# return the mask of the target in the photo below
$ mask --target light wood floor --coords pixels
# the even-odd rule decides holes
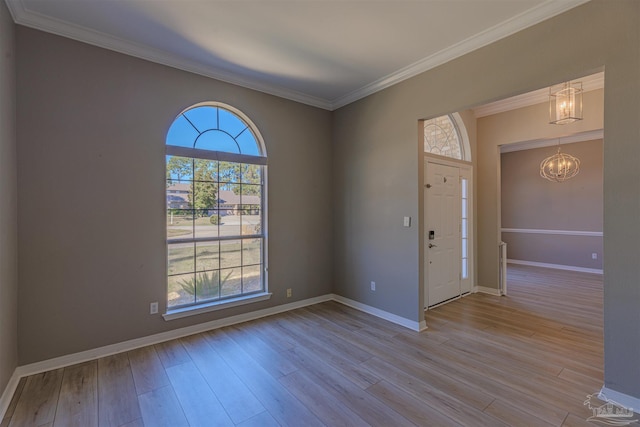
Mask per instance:
[[[582,403],[588,395],[598,391],[603,384],[602,287],[601,276],[515,266],[509,268],[509,297],[474,294],[427,312],[428,330],[420,334],[333,302],[325,303],[263,319],[160,344],[22,379],[2,426],[148,426],[330,426],[503,426],[583,426],[591,413]]]

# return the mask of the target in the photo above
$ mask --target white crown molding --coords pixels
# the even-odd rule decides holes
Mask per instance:
[[[549,88],[544,88],[538,90],[519,95],[514,96],[506,99],[493,102],[474,108],[473,111],[476,118],[479,118],[500,113],[543,103],[549,102]],[[571,81],[580,81],[583,85],[583,91],[587,92],[598,89],[604,88],[604,73],[600,72],[589,76],[573,79]]]
[[[292,90],[256,82],[231,73],[211,68],[190,60],[181,59],[174,55],[85,27],[40,14],[26,8],[22,0],[6,0],[7,5],[14,20],[18,24],[75,40],[142,59],[218,80],[271,95],[327,110],[331,110],[331,103],[323,99]]]
[[[484,117],[500,113],[547,102],[549,98],[549,92],[547,88],[520,95],[518,95],[502,100],[483,105],[479,107],[474,108],[473,111],[476,118]]]
[[[216,70],[193,61],[185,60],[164,52],[84,27],[43,15],[26,8],[22,0],[5,0],[14,21],[18,24],[44,31],[143,59],[265,93],[331,111],[379,91],[482,47],[543,21],[584,3],[589,0],[569,0],[563,1],[547,0],[542,4],[437,53],[393,73],[346,95],[333,100],[323,99],[296,91],[272,85],[260,83],[224,71]]]
[[[404,68],[337,99],[332,102],[332,109],[334,110],[429,70],[478,49],[518,32],[587,2],[588,0],[570,0],[564,1],[548,0],[538,6],[498,24]]]
[[[560,138],[542,139],[524,141],[501,145],[500,150],[501,153],[505,153],[526,150],[537,148],[553,146],[560,144],[565,144],[604,139],[604,132],[602,128],[597,130],[589,131],[558,137]]]

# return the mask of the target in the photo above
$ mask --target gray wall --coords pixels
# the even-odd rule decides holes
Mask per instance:
[[[419,248],[424,240],[419,228],[401,229],[402,215],[421,216],[421,179],[418,120],[519,94],[606,69],[604,166],[605,362],[605,386],[640,398],[640,329],[632,326],[640,323],[640,248],[640,229],[636,220],[640,217],[640,124],[640,1],[595,1],[579,7],[340,109],[334,115],[334,168],[335,220],[334,247],[335,292],[415,321],[422,319]],[[483,147],[478,136],[477,171],[478,285],[496,287],[498,280],[497,260],[499,207],[498,202],[498,147]],[[377,292],[368,291],[368,281],[378,279],[381,284]],[[565,40],[575,41],[568,50]]]
[[[539,172],[540,162],[557,151],[556,146],[504,153],[501,156],[501,228],[602,232],[603,218],[603,199],[602,140],[595,140],[562,145],[562,152],[573,155],[581,161],[580,173],[573,178],[561,183],[551,182],[540,177]],[[513,259],[596,269],[602,269],[602,254],[603,238],[599,236],[591,236],[523,233],[519,232],[502,232],[502,238],[508,245],[508,258]],[[596,253],[598,258],[593,261],[591,253]]]
[[[330,293],[332,272],[331,245],[331,112],[321,110],[19,26],[17,30],[18,72],[18,107],[17,112],[19,211],[19,364],[25,364],[250,311]],[[242,110],[257,125],[265,140],[268,156],[269,290],[274,293],[272,300],[167,322],[159,315],[149,315],[149,302],[158,301],[163,312],[166,304],[165,183],[165,136],[171,122],[185,107],[207,100],[224,102]],[[292,288],[293,298],[286,299],[285,288]]]
[[[18,290],[17,259],[17,184],[15,118],[15,42],[14,37],[15,27],[4,2],[0,2],[0,395],[5,388],[17,364],[18,358],[17,325],[18,307],[17,294]]]

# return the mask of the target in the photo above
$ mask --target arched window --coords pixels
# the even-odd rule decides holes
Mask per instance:
[[[168,278],[167,306],[169,311],[209,304],[266,292],[264,256],[265,238],[264,204],[265,196],[265,178],[267,159],[263,141],[254,124],[239,111],[227,105],[216,103],[207,103],[190,107],[177,116],[166,135],[166,190]]]
[[[424,121],[424,152],[453,158],[455,159],[466,160],[462,139],[459,128],[454,119],[451,115],[445,115]]]

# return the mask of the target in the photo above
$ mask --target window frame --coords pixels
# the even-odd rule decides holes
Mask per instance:
[[[455,113],[445,114],[430,118],[421,120],[421,145],[423,153],[459,161],[471,162],[471,151],[469,139],[464,122],[458,112]],[[446,117],[451,123],[460,151],[461,157],[459,158],[443,154],[430,152],[424,149],[425,128],[427,123],[432,120],[443,118]]]
[[[257,234],[226,236],[219,236],[215,238],[198,238],[194,236],[183,240],[176,238],[170,240],[165,236],[166,259],[165,270],[165,285],[166,311],[163,315],[165,321],[203,313],[265,300],[269,299],[272,295],[268,290],[268,253],[267,249],[268,229],[267,188],[268,188],[267,159],[266,150],[263,138],[254,123],[241,111],[229,105],[217,102],[206,102],[193,105],[185,109],[176,116],[169,127],[187,111],[200,107],[212,107],[226,110],[244,122],[253,135],[260,155],[251,155],[171,145],[165,140],[165,169],[167,164],[167,156],[178,156],[197,160],[199,159],[261,166],[261,232]],[[198,302],[195,298],[192,304],[169,307],[169,251],[170,243],[191,242],[217,242],[227,240],[261,239],[261,291],[237,295]],[[165,219],[168,215],[169,204],[165,202]],[[165,189],[167,179],[165,175]],[[204,130],[196,139],[205,132]]]

